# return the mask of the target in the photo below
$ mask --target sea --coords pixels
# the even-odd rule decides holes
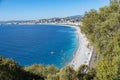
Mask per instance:
[[[76,50],[77,50],[78,42],[77,36],[76,33],[76,29],[69,26],[59,25],[58,25],[38,24],[35,25],[8,25],[0,26],[0,56],[7,58],[13,59],[14,60],[20,64],[18,65],[25,66],[29,66],[35,64],[52,65],[54,65],[58,67],[59,68],[61,68],[68,64],[72,59]]]

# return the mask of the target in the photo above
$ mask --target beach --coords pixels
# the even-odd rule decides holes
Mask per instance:
[[[54,24],[50,23],[49,25],[57,25],[71,27],[76,29],[76,34],[78,41],[78,45],[77,49],[74,54],[73,57],[73,58],[70,62],[69,64],[68,62],[68,66],[73,67],[74,70],[76,70],[82,65],[91,65],[91,59],[93,54],[94,48],[93,50],[93,46],[88,46],[89,42],[86,36],[84,36],[86,35],[82,33],[80,27],[78,25],[74,24],[70,24],[62,23],[64,24],[60,23],[59,24],[53,23]],[[47,25],[49,24],[45,24],[43,25]]]
[[[76,26],[70,26],[76,29],[76,33],[78,38],[78,47],[74,55],[72,60],[71,61],[68,65],[69,66],[73,67],[73,69],[77,70],[80,66],[81,65],[86,64],[84,65],[89,65],[89,61],[90,62],[93,50],[93,47],[92,46],[88,46],[89,43],[85,35],[85,34],[82,33],[80,27]]]
[[[76,33],[78,41],[78,45],[77,49],[74,54],[73,57],[73,58],[70,62],[69,64],[68,62],[68,66],[73,67],[74,70],[76,70],[82,65],[91,65],[91,60],[93,53],[94,49],[93,46],[88,46],[89,44],[89,42],[86,36],[84,36],[86,35],[82,33],[80,27],[77,25],[73,24],[69,24],[63,23],[65,24],[57,24],[58,25],[66,26],[71,27],[76,29]],[[55,24],[53,24],[53,25],[57,25]]]

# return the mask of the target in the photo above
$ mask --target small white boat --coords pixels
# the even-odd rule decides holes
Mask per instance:
[[[51,51],[53,52],[49,52],[53,55],[55,52]]]

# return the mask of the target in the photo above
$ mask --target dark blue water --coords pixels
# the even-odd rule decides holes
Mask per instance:
[[[7,58],[11,58],[18,62],[19,64],[25,66],[23,65],[41,64],[47,65],[52,64],[53,64],[60,68],[64,66],[68,63],[69,63],[73,56],[73,55],[77,48],[77,42],[75,30],[74,28],[62,26],[56,25],[9,25],[5,26],[0,26],[0,56],[6,57]]]

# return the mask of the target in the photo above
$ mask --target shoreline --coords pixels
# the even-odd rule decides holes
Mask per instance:
[[[91,46],[88,47],[89,42],[86,36],[84,36],[86,35],[82,33],[80,27],[78,25],[70,24],[51,24],[53,25],[57,25],[71,27],[75,29],[76,29],[76,34],[78,41],[78,45],[76,50],[74,54],[72,59],[67,65],[71,67],[75,70],[76,70],[82,65],[88,65],[89,67],[91,59],[93,54],[94,48]]]
[[[74,54],[73,57],[73,58],[69,64],[67,65],[74,68],[73,69],[77,70],[81,65],[89,65],[92,55],[93,51],[93,47],[91,46],[90,45],[88,49],[88,46],[89,42],[88,41],[85,35],[85,34],[82,33],[80,27],[76,25],[75,26],[71,25],[65,25],[71,27],[72,27],[76,29],[76,34],[78,37],[78,45],[77,49]]]
[[[62,26],[71,27],[75,29],[76,29],[76,34],[78,41],[78,45],[76,51],[75,50],[72,60],[66,65],[71,67],[75,70],[76,70],[82,65],[89,65],[90,63],[91,57],[92,59],[93,47],[91,46],[90,45],[88,49],[88,46],[89,42],[88,41],[85,35],[85,34],[82,33],[80,28],[79,25],[73,24],[59,23],[50,23],[46,24],[36,24],[39,25],[57,25]],[[29,25],[28,23],[27,25]]]
[[[89,65],[92,57],[93,51],[94,51],[92,46],[89,46],[89,49],[88,46],[89,42],[88,41],[85,35],[85,34],[82,33],[80,28],[79,25],[75,24],[68,24],[62,23],[64,24],[60,23],[56,23],[52,24],[54,23],[51,23],[47,24],[36,24],[39,25],[57,25],[71,27],[77,30],[75,31],[76,33],[76,35],[78,40],[78,44],[77,48],[73,54],[74,54],[71,60],[66,66],[70,66],[71,67],[75,70],[76,70],[82,65]],[[23,25],[32,25],[30,24],[20,24]]]
[[[93,51],[94,51],[92,46],[89,46],[88,48],[89,41],[88,41],[86,36],[84,36],[86,35],[82,33],[80,28],[79,25],[75,24],[70,24],[62,23],[64,24],[60,23],[50,23],[46,24],[38,24],[41,25],[57,25],[62,26],[71,27],[75,29],[76,29],[76,34],[78,41],[78,45],[76,51],[75,50],[72,60],[66,65],[71,67],[75,70],[76,70],[82,65],[90,65],[90,62],[92,57]]]

